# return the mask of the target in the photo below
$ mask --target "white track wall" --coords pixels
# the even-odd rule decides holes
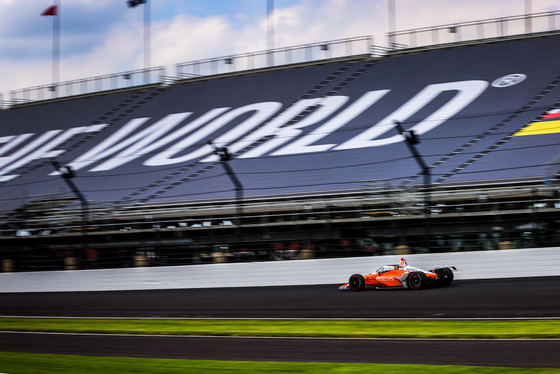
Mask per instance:
[[[201,288],[244,287],[330,284],[336,285],[345,283],[351,274],[372,272],[382,265],[398,263],[401,256],[392,255],[384,256],[326,259],[214,264],[166,267],[90,270],[76,270],[37,272],[7,273],[0,274],[0,292],[41,292],[96,291]],[[427,269],[438,266],[454,266],[458,269],[455,273],[455,280],[462,280],[554,276],[560,276],[560,247],[553,248],[523,249],[471,252],[458,252],[435,254],[404,255],[409,265]]]

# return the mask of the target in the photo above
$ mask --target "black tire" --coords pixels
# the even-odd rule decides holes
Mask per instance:
[[[438,286],[439,286],[443,287],[448,286],[452,283],[454,279],[454,275],[452,270],[449,268],[440,268],[442,269],[437,269],[436,273],[438,276]]]
[[[352,291],[362,291],[365,287],[365,281],[364,277],[360,274],[353,274],[349,279],[349,286]]]
[[[422,272],[414,272],[410,273],[407,279],[407,283],[409,288],[413,290],[419,290],[426,287],[426,286],[428,282],[427,276]]]

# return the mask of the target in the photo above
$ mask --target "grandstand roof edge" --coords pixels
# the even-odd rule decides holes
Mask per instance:
[[[144,85],[108,90],[93,92],[70,96],[66,96],[41,100],[35,100],[31,101],[21,102],[14,103],[8,107],[0,110],[0,111],[5,111],[27,107],[47,104],[51,104],[57,102],[64,102],[86,98],[102,96],[122,93],[127,92],[140,91],[148,89],[161,87],[163,85],[160,83],[153,83]]]
[[[388,51],[387,57],[409,54],[427,52],[444,49],[457,48],[477,45],[490,44],[509,41],[521,40],[556,36],[560,36],[560,30],[555,30],[553,31],[548,31],[537,33],[513,35],[479,39],[441,44],[435,44],[415,47],[398,49],[389,49]]]
[[[348,56],[337,58],[320,60],[282,65],[261,68],[237,71],[218,74],[206,75],[188,78],[178,79],[172,84],[169,86],[181,85],[187,83],[226,78],[236,76],[243,76],[264,73],[274,71],[279,71],[312,66],[326,65],[343,62],[356,61],[375,59],[371,54],[361,54],[359,55]]]

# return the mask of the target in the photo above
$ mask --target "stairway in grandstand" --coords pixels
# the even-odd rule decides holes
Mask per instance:
[[[131,114],[136,110],[150,101],[166,90],[166,86],[160,86],[153,89],[141,90],[135,91],[131,96],[119,103],[91,123],[96,124],[106,123],[110,126],[115,124],[127,116]],[[89,135],[72,145],[69,149],[69,151],[76,148],[85,143],[95,136],[95,134],[89,134]]]
[[[364,63],[363,61],[356,61],[344,63],[336,70],[288,105],[258,127],[252,130],[249,135],[256,133],[260,129],[286,112],[300,101],[314,97],[322,98],[313,106],[309,107],[284,125],[282,127],[287,127],[293,125],[307,116],[315,110],[325,98],[335,95],[343,88],[351,82],[357,79],[365,72],[376,64],[378,60],[373,59]],[[201,164],[198,160],[184,166],[165,176],[126,196],[115,204],[117,205],[132,202],[145,203],[187,182],[212,169],[219,165],[220,161],[210,162],[205,166],[171,183],[171,181],[190,170],[194,169]],[[253,143],[232,155],[234,157],[239,154],[244,153],[264,143],[274,137],[276,134],[270,134],[260,139],[256,139]],[[140,196],[165,184],[165,186],[151,193],[147,196],[139,198]]]
[[[530,109],[535,107],[544,97],[560,84],[560,75],[554,79],[527,103],[514,112],[510,114],[507,118],[490,128],[486,131],[478,135],[430,165],[429,166],[433,173],[437,167],[454,158],[490,135],[495,134],[506,125]],[[433,183],[437,184],[442,183],[453,176],[461,172],[469,166],[503,145],[510,141],[515,135],[519,131],[527,125],[523,125],[487,147],[456,167],[437,178]],[[409,184],[422,175],[422,173],[418,173],[404,181],[402,184]]]
[[[145,104],[153,99],[166,90],[166,86],[160,86],[155,88],[141,89],[135,90],[128,96],[92,121],[91,125],[107,124],[107,127],[117,124],[121,120]],[[88,142],[97,135],[94,131],[83,136],[79,133],[71,137],[59,145],[59,147],[65,147],[68,152],[76,149]],[[47,160],[40,163],[16,170],[21,175],[28,174],[52,162]]]

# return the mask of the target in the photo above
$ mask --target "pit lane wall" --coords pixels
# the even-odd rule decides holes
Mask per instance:
[[[386,264],[399,263],[400,255],[385,256],[260,262],[210,264],[169,267],[144,267],[120,269],[52,271],[48,272],[0,273],[0,293],[28,292],[104,291],[164,289],[239,287],[338,284],[345,283],[352,273],[369,273]],[[439,266],[456,266],[455,279],[460,280],[560,276],[560,247],[474,252],[458,252],[435,254],[412,254],[404,256],[410,265],[426,269]]]

